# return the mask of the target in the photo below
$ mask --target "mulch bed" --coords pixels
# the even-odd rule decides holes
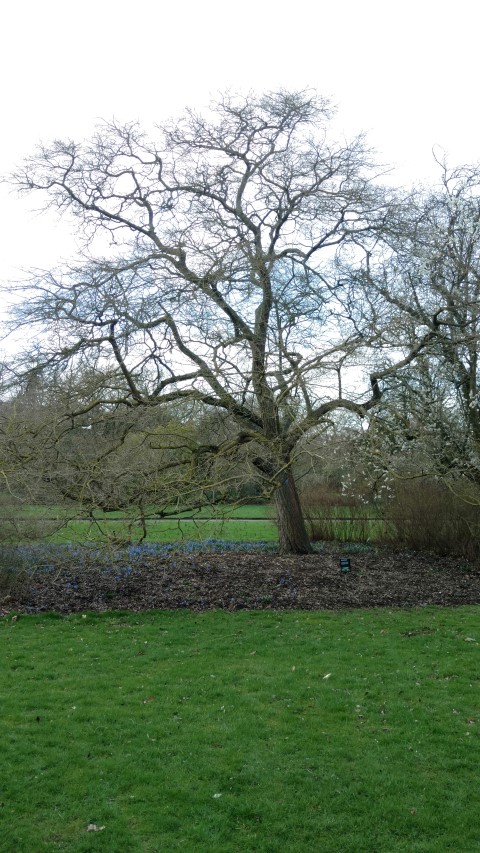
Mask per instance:
[[[340,571],[339,558],[344,555],[333,549],[306,556],[280,556],[273,553],[204,553],[192,555],[179,554],[165,558],[156,556],[148,557],[129,567],[102,568],[93,566],[81,571],[73,565],[60,567],[54,572],[35,572],[20,588],[0,597],[0,616],[10,612],[36,613],[52,611],[64,613],[113,610],[190,609],[196,611],[215,609],[236,610],[245,609],[306,610],[479,604],[480,600],[480,567],[466,565],[465,560],[422,554],[376,550],[350,553],[351,569],[347,574]]]

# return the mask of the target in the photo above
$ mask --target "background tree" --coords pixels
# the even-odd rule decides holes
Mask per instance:
[[[37,333],[36,345],[19,360],[16,371],[64,369],[89,372],[101,378],[83,403],[65,412],[71,424],[95,409],[105,411],[117,406],[160,410],[173,402],[188,401],[226,414],[235,428],[225,441],[213,440],[202,448],[203,457],[241,459],[253,468],[276,503],[281,550],[305,553],[310,547],[293,473],[296,451],[331,413],[342,408],[363,417],[381,398],[380,379],[412,361],[431,333],[408,342],[398,359],[386,359],[362,387],[349,392],[346,380],[369,346],[384,347],[390,315],[383,315],[378,300],[364,299],[364,282],[353,275],[361,247],[371,256],[391,215],[393,203],[378,183],[362,136],[340,144],[329,138],[330,105],[312,94],[280,92],[257,97],[223,97],[204,117],[189,110],[179,121],[157,128],[157,141],[152,141],[135,125],[103,124],[90,143],[58,142],[40,149],[14,177],[21,191],[42,193],[48,205],[75,216],[84,245],[83,260],[59,271],[35,276],[28,286],[28,298],[16,312],[16,322]],[[399,344],[392,325],[387,346]]]
[[[389,254],[372,262],[367,255],[363,275],[364,291],[390,305],[398,324],[403,326],[404,347],[410,347],[414,340],[429,337],[428,344],[407,374],[397,375],[384,390],[385,413],[384,421],[396,437],[396,444],[408,442],[416,454],[422,449],[425,472],[460,482],[461,478],[480,483],[480,404],[479,381],[480,309],[480,173],[477,167],[463,167],[450,170],[440,161],[440,185],[432,190],[415,192],[406,202],[400,216],[391,226]]]
[[[161,410],[123,405],[88,407],[89,377],[39,377],[32,373],[25,387],[19,387],[15,394],[10,381],[8,399],[0,404],[0,503],[2,507],[3,539],[22,541],[58,528],[73,518],[89,520],[96,536],[99,527],[108,538],[115,537],[115,528],[103,522],[103,513],[121,510],[130,522],[130,536],[137,539],[146,536],[146,522],[149,517],[162,518],[177,510],[194,512],[210,500],[223,500],[240,491],[246,479],[245,467],[233,471],[229,459],[205,451],[206,430],[198,413],[192,412],[192,406],[172,403]],[[81,402],[88,411],[69,421],[64,412],[77,409]],[[209,420],[207,437],[211,440],[214,428],[220,429]],[[60,512],[57,522],[53,522],[52,505]],[[35,504],[35,517],[30,517],[30,504]],[[94,388],[98,391],[100,377],[96,374]]]

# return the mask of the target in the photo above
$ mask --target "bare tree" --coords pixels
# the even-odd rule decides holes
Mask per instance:
[[[437,188],[415,191],[389,225],[390,252],[373,260],[367,256],[358,283],[370,297],[389,304],[402,332],[405,347],[413,347],[415,340],[427,341],[415,366],[408,376],[396,377],[385,394],[385,424],[395,438],[397,449],[405,441],[413,458],[423,458],[427,473],[459,481],[462,477],[480,483],[480,388],[479,384],[480,326],[480,171],[478,166],[449,169],[444,161],[439,161],[440,179]]]
[[[158,141],[150,141],[137,125],[103,124],[90,143],[58,142],[38,150],[13,179],[21,191],[42,193],[46,205],[74,215],[85,244],[84,259],[60,272],[34,276],[15,321],[37,331],[36,349],[26,353],[16,370],[73,368],[100,372],[102,380],[88,398],[67,413],[72,422],[99,406],[157,407],[184,399],[227,413],[236,425],[234,437],[203,447],[202,453],[244,458],[256,471],[276,502],[281,550],[305,554],[310,548],[292,467],[297,449],[334,410],[345,409],[362,417],[381,399],[380,378],[411,362],[426,341],[417,339],[402,351],[397,364],[387,358],[363,386],[348,394],[344,380],[370,344],[383,345],[383,318],[378,302],[363,299],[363,284],[347,271],[356,265],[361,247],[370,254],[382,234],[392,206],[377,180],[362,136],[341,144],[329,139],[330,104],[306,92],[280,92],[257,97],[224,96],[205,117],[189,110],[179,121],[158,128]]]

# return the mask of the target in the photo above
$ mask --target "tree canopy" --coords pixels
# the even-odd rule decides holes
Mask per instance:
[[[452,354],[452,324],[458,321],[449,305],[450,290],[468,286],[457,281],[444,288],[445,268],[456,249],[449,242],[449,213],[439,202],[417,206],[383,186],[363,136],[336,142],[331,131],[332,106],[314,93],[281,91],[258,96],[225,95],[202,115],[188,109],[179,120],[158,126],[152,139],[136,124],[103,123],[89,142],[58,141],[37,151],[17,172],[13,181],[22,192],[40,194],[45,205],[73,215],[83,247],[82,258],[59,270],[36,274],[26,286],[27,297],[16,310],[16,329],[24,325],[35,341],[16,362],[16,371],[60,376],[67,371],[79,377],[78,391],[63,414],[71,424],[116,406],[155,409],[186,402],[221,413],[230,425],[225,437],[214,436],[194,449],[198,456],[238,458],[259,477],[276,502],[282,551],[305,552],[310,549],[294,477],[295,456],[335,412],[343,409],[363,419],[379,404],[386,381],[410,365],[433,342],[462,378],[461,360]],[[438,236],[442,228],[449,247],[446,257]],[[423,246],[429,258],[426,266],[418,247]]]

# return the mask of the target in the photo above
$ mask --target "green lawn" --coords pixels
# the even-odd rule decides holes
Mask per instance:
[[[200,518],[193,521],[183,519],[175,521],[148,521],[146,526],[147,534],[143,541],[163,543],[209,539],[222,539],[232,541],[276,541],[278,537],[276,526],[272,520],[242,521],[238,519],[215,521]],[[81,520],[75,520],[68,523],[50,537],[50,541],[59,543],[64,542],[73,542],[100,541],[109,537],[135,541],[142,538],[142,527],[137,523],[129,524],[125,522],[110,523],[101,521],[97,524]]]
[[[271,504],[218,504],[213,506],[206,506],[196,510],[188,510],[177,512],[172,507],[171,518],[177,518],[194,517],[200,519],[210,519],[214,517],[221,519],[239,518],[260,519],[274,518],[274,510]],[[81,506],[56,504],[30,504],[16,505],[2,504],[0,508],[0,517],[16,517],[20,516],[27,519],[60,518],[70,517],[76,513],[80,516],[84,513]],[[113,518],[123,518],[129,515],[129,511],[122,509],[106,513],[100,510],[94,511],[94,517],[100,519]],[[146,508],[146,516],[154,518],[158,511],[154,506]],[[130,513],[135,516],[133,509]]]
[[[274,507],[265,503],[261,505],[249,504],[245,505],[223,505],[203,507],[192,515],[191,511],[175,513],[168,521],[155,519],[155,507],[148,508],[146,526],[147,534],[144,541],[163,543],[203,539],[221,539],[233,541],[277,541],[278,533],[274,518]],[[42,537],[56,543],[71,542],[78,543],[108,539],[139,541],[143,535],[142,526],[132,517],[130,524],[125,519],[129,514],[124,510],[106,513],[95,511],[95,522],[84,518],[79,507],[77,518],[73,517],[76,509],[63,506],[24,505],[21,509],[5,506],[1,508],[0,517],[22,517],[25,521],[15,528],[15,532],[25,530],[25,539]],[[313,540],[361,542],[384,540],[388,532],[388,525],[380,518],[376,519],[377,508],[371,507],[339,507],[320,507],[314,512],[310,511],[308,528]]]
[[[478,766],[480,754],[480,609],[474,608],[302,613],[248,612],[118,614],[5,618],[0,624],[1,747],[0,754],[0,850],[6,853],[175,853],[306,853],[311,850],[326,853],[472,853],[480,850],[478,811]]]
[[[154,518],[154,508],[146,523],[147,535],[143,541],[163,543],[204,539],[223,539],[233,541],[276,541],[278,537],[271,506],[267,505],[205,507],[198,511],[192,520],[186,519],[193,513],[179,513],[170,520],[159,520]],[[96,512],[94,521],[82,518],[80,513],[73,519],[74,507],[26,505],[20,509],[6,506],[1,507],[0,517],[24,519],[11,530],[17,538],[19,530],[25,540],[41,538],[57,543],[71,542],[78,543],[109,539],[137,541],[143,537],[142,527],[133,517],[131,522],[124,520],[128,514],[124,511],[106,513]],[[255,520],[246,522],[245,518]]]

